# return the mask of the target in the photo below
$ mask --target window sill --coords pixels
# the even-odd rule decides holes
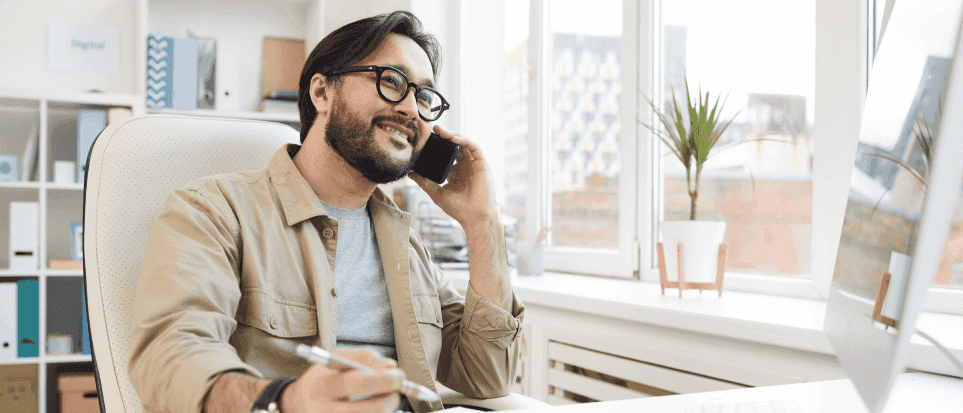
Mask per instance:
[[[678,289],[668,289],[663,297],[658,283],[633,280],[624,280],[556,273],[548,273],[537,277],[512,277],[513,289],[526,306],[548,307],[643,324],[655,325],[793,349],[831,355],[836,355],[823,331],[826,302],[725,290],[721,297],[714,291],[685,291],[679,299]],[[937,339],[945,346],[954,350],[958,358],[963,356],[963,316],[932,313],[923,313],[916,326]],[[913,340],[914,348],[909,357],[910,367],[920,370],[960,375],[937,349],[917,336]],[[456,289],[464,293],[468,284],[468,271],[464,269],[445,269]]]

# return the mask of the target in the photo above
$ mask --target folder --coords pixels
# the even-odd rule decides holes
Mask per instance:
[[[107,126],[107,112],[103,110],[97,110],[80,110],[78,116],[78,141],[77,148],[78,152],[77,159],[77,169],[78,167],[77,180],[78,183],[84,183],[84,176],[88,154],[91,147],[94,141],[97,137]]]
[[[171,108],[173,91],[172,84],[173,52],[174,48],[173,39],[163,36],[151,34],[147,40],[148,44],[147,81],[147,108]]]
[[[0,285],[0,362],[17,358],[17,284],[13,282],[2,282]]]
[[[18,357],[39,357],[39,282],[36,280],[22,280],[17,283],[17,325]]]
[[[35,202],[10,202],[10,236],[9,266],[11,271],[35,271],[39,269],[39,227],[38,223],[39,213],[39,204]]]
[[[197,109],[198,88],[198,41],[194,39],[173,38],[173,42],[172,95],[172,106],[175,109],[188,110],[193,110]]]
[[[86,295],[85,290],[85,286],[82,286],[82,329],[81,338],[82,342],[81,344],[82,354],[89,355],[91,354],[91,352],[87,308]]]

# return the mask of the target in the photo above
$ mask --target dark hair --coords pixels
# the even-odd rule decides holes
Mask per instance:
[[[307,58],[300,77],[298,102],[301,124],[301,142],[303,143],[318,114],[313,104],[310,94],[310,82],[315,73],[326,73],[334,69],[349,66],[365,58],[375,51],[389,34],[396,33],[409,37],[425,51],[431,63],[433,75],[437,77],[441,62],[441,54],[439,42],[434,36],[424,31],[420,20],[412,13],[405,11],[397,11],[390,14],[384,14],[355,21],[335,30],[320,41]],[[339,79],[329,79],[337,85]]]

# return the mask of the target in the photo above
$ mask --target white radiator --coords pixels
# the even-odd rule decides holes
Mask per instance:
[[[547,399],[548,403],[555,405],[585,402],[616,400],[687,393],[693,393],[744,388],[748,386],[685,371],[680,370],[554,341],[548,341]]]

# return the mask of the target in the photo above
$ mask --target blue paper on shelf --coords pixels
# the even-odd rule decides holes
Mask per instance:
[[[107,122],[107,113],[105,110],[91,109],[78,110],[78,116],[77,171],[77,183],[84,183],[84,176],[88,154],[96,137],[106,128]]]

